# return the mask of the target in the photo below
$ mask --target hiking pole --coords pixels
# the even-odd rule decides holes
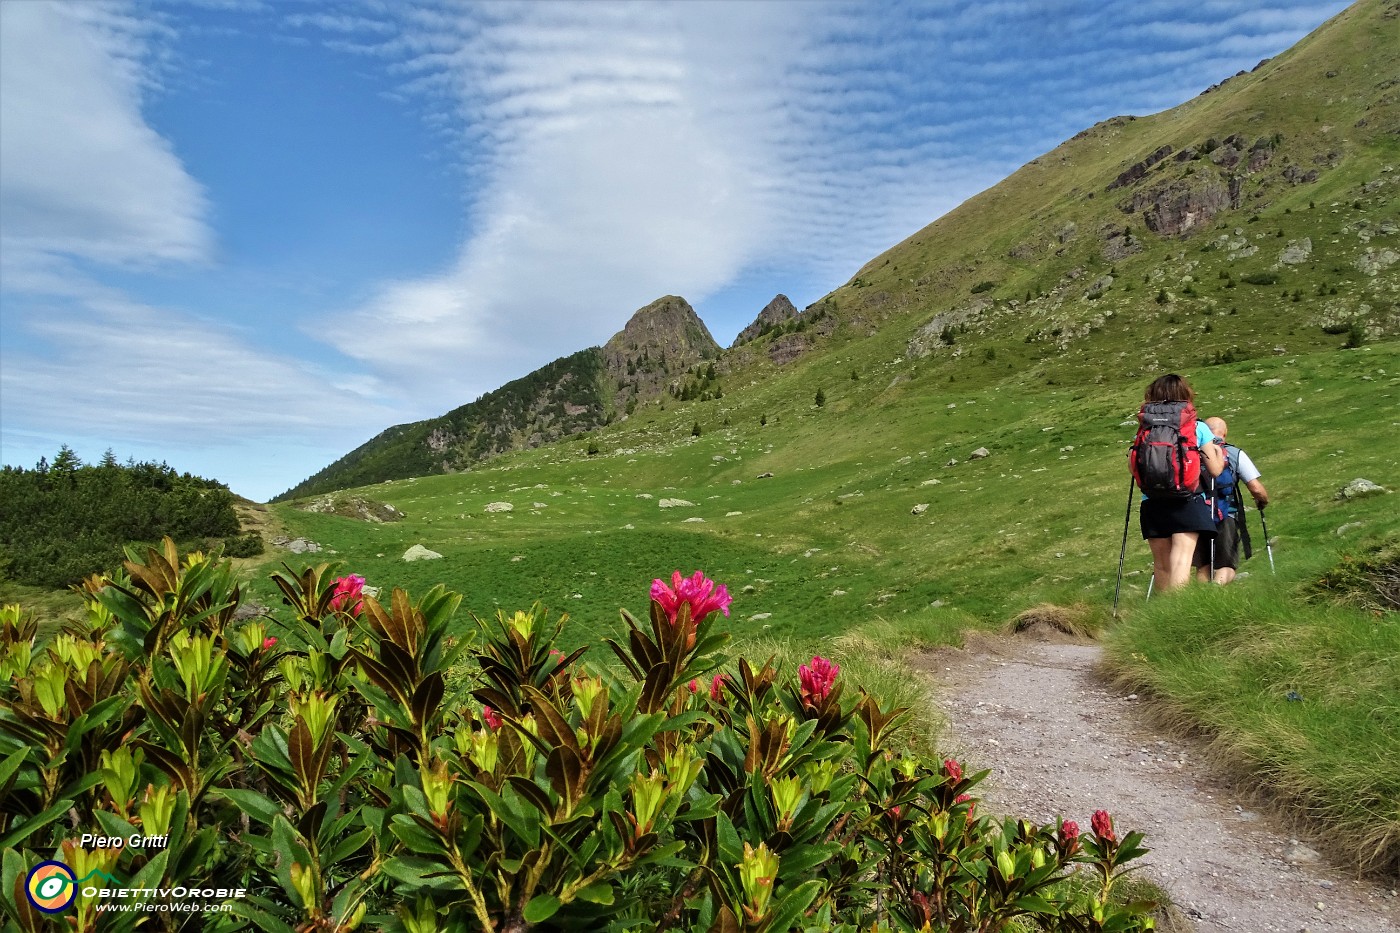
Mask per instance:
[[[1135,477],[1130,475],[1130,486],[1125,514],[1125,521],[1117,575],[1112,616],[1116,618],[1123,573],[1133,494],[1135,487]]]
[[[1265,535],[1266,550],[1269,558],[1271,569],[1271,574],[1276,573],[1270,538],[1268,533],[1264,507],[1260,506],[1258,510],[1264,535]]]

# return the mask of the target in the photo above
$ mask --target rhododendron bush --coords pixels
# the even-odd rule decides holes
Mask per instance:
[[[972,794],[982,774],[901,750],[902,713],[845,684],[838,664],[817,655],[793,673],[723,653],[729,637],[715,628],[732,603],[726,588],[698,573],[652,582],[650,612],[641,620],[623,610],[619,637],[565,653],[554,647],[564,622],[537,606],[476,621],[470,638],[452,621],[461,598],[438,586],[414,601],[399,588],[381,603],[356,575],[335,576],[328,564],[273,574],[285,606],[266,615],[240,619],[241,591],[227,563],[197,554],[181,556],[167,543],[127,562],[124,575],[87,581],[88,617],[45,642],[17,606],[0,615],[0,896],[8,929],[39,932],[53,923],[25,893],[29,873],[44,860],[62,861],[79,879],[97,873],[156,902],[174,887],[247,888],[216,913],[104,911],[86,886],[58,919],[75,930],[194,929],[461,931],[589,930],[782,931],[999,930],[1019,917],[1059,930],[1149,930],[1148,904],[1119,904],[1113,889],[1126,864],[1143,852],[1140,833],[1117,834],[1108,813],[1094,813],[1089,835],[1069,821],[1046,825],[990,818]],[[82,833],[167,837],[165,848],[82,849]]]

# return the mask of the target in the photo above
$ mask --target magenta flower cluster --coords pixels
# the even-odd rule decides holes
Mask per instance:
[[[689,605],[691,622],[697,623],[716,610],[728,617],[732,600],[725,585],[717,585],[698,570],[690,577],[683,577],[678,569],[673,572],[671,587],[660,579],[654,579],[651,588],[651,599],[659,604],[671,622],[675,624],[681,605]]]
[[[353,574],[337,578],[335,582],[334,595],[330,603],[330,608],[334,610],[344,610],[355,616],[359,616],[362,610],[363,589],[365,585],[365,578],[359,575]]]
[[[840,670],[839,665],[820,656],[814,656],[810,664],[801,665],[799,669],[800,690],[802,703],[806,706],[813,707],[820,705],[830,694]]]

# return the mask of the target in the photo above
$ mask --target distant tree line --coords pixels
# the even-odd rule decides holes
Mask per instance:
[[[128,461],[121,465],[109,450],[97,465],[87,465],[65,444],[51,463],[44,457],[31,469],[7,466],[0,470],[0,578],[37,586],[61,587],[73,584],[90,574],[118,567],[126,544],[159,541],[164,535],[199,548],[221,543],[229,556],[248,556],[263,549],[256,533],[239,537],[240,524],[233,508],[234,497],[224,484],[187,473],[180,474],[164,463]]]

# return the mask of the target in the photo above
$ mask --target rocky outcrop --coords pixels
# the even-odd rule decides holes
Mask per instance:
[[[1145,176],[1150,169],[1172,153],[1174,148],[1170,145],[1163,145],[1144,159],[1136,163],[1123,172],[1112,182],[1108,185],[1106,190],[1110,191],[1133,184]]]
[[[405,518],[404,514],[392,506],[363,496],[355,495],[327,494],[297,505],[300,510],[314,513],[333,514],[343,517],[374,523],[396,522]]]
[[[682,297],[666,296],[636,311],[621,330],[606,343],[601,351],[607,373],[619,387],[617,401],[621,407],[630,398],[647,398],[659,395],[674,378],[702,360],[714,360],[720,353],[721,349],[694,310]]]
[[[1125,208],[1134,213],[1140,212],[1147,227],[1152,232],[1165,237],[1186,235],[1195,229],[1206,227],[1221,212],[1232,206],[1231,192],[1216,179],[1208,179],[1193,183],[1184,179],[1151,188],[1134,196]]]
[[[756,319],[739,333],[730,348],[733,348],[762,336],[797,316],[799,312],[786,295],[779,294],[762,309]]]

